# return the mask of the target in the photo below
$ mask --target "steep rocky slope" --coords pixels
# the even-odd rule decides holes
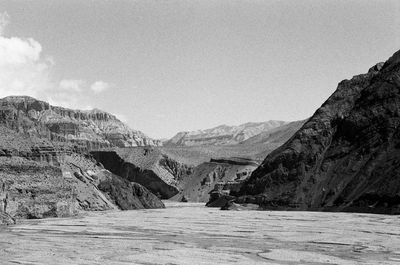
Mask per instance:
[[[136,146],[161,145],[160,141],[151,139],[139,131],[132,130],[125,124],[109,113],[95,109],[88,111],[75,110],[53,106],[45,102],[26,96],[10,96],[0,100],[0,122],[10,129],[53,141],[65,141],[82,144],[87,147],[96,149],[100,147],[115,146],[123,147]]]
[[[166,199],[170,198],[179,192],[179,184],[184,177],[191,174],[192,167],[182,163],[180,163],[170,158],[159,149],[148,147],[150,148],[117,148],[111,151],[95,151],[91,153],[96,160],[103,165],[106,169],[119,176],[127,180],[141,184],[157,195],[161,198]]]
[[[208,162],[205,162],[195,167],[194,168],[192,173],[183,179],[180,185],[180,192],[171,199],[178,201],[205,202],[209,201],[210,195],[213,191],[218,192],[230,190],[236,187],[240,187],[239,184],[250,175],[253,170],[257,168],[258,164],[252,160],[236,158],[226,158],[224,159],[212,159]]]
[[[73,153],[68,155],[64,155],[62,159],[61,166],[64,177],[71,177],[77,181],[74,185],[79,209],[92,211],[96,210],[120,209],[124,210],[148,208],[164,208],[163,203],[152,193],[138,183],[134,183],[110,172],[99,164],[88,154],[84,155]]]
[[[351,79],[340,82],[337,89],[332,95],[315,113],[290,140],[267,156],[260,167],[256,169],[237,195],[241,197],[236,201],[243,202],[256,202],[266,208],[292,208],[308,210],[331,210],[385,213],[400,213],[400,75],[400,50],[386,62],[378,64],[370,69],[368,73],[356,76]]]
[[[261,122],[251,122],[239,125],[240,126],[231,126],[223,125],[209,129],[187,132],[180,132],[173,137],[169,140],[164,142],[164,146],[188,146],[211,145],[232,145],[237,144],[263,132],[265,132],[283,125],[287,122],[281,121],[273,121]]]

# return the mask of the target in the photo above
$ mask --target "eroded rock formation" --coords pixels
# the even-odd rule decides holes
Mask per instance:
[[[134,150],[130,149],[117,149],[114,151],[95,151],[91,153],[97,161],[103,165],[106,169],[119,176],[127,180],[141,184],[158,196],[163,199],[168,199],[178,193],[178,184],[185,174],[190,174],[191,168],[174,160],[170,159],[157,150],[149,149],[138,149]]]
[[[34,219],[48,217],[62,217],[74,215],[76,212],[76,194],[73,183],[73,179],[64,178],[60,168],[19,157],[0,157],[0,185],[1,189],[0,198],[0,208],[5,212],[14,218],[21,218]]]
[[[157,208],[165,208],[164,204],[160,200],[158,197],[149,191],[143,186],[135,182],[131,182],[113,174],[111,178],[103,180],[99,183],[99,189],[108,195],[112,199],[113,203],[121,209],[127,210],[134,209]]]

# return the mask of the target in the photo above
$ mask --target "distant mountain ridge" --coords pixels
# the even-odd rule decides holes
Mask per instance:
[[[233,145],[238,144],[246,140],[263,132],[266,132],[273,129],[281,126],[288,123],[284,121],[271,120],[264,122],[250,122],[235,126],[222,125],[209,129],[186,132],[179,132],[173,137],[169,140],[164,142],[164,146],[188,146],[211,145]]]
[[[1,123],[7,127],[16,131],[47,138],[53,141],[61,141],[84,144],[92,148],[117,146],[118,147],[147,146],[154,146],[161,145],[160,141],[151,139],[141,131],[133,130],[124,123],[119,120],[112,114],[96,109],[86,111],[80,110],[74,110],[57,106],[53,106],[46,102],[27,96],[11,96],[0,99],[0,113]]]

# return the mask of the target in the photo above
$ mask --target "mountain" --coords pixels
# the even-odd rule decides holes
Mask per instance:
[[[351,79],[340,82],[336,90],[329,98],[299,130],[284,144],[269,154],[236,194],[238,202],[255,202],[265,208],[279,209],[326,210],[400,214],[400,50],[384,63],[380,63],[371,68],[368,73],[355,76]]]
[[[115,209],[121,209],[164,208],[162,201],[140,184],[132,182],[107,170],[89,154],[89,150],[96,148],[123,144],[151,144],[152,141],[139,132],[133,131],[110,114],[96,110],[85,112],[50,106],[46,103],[29,97],[8,97],[0,100],[0,224],[12,224],[17,219],[32,219],[50,217],[61,217],[74,215],[81,211],[97,211]]]
[[[0,100],[0,122],[9,128],[14,130],[54,141],[70,142],[80,144],[90,148],[95,148],[111,146],[125,147],[136,146],[161,145],[160,141],[151,139],[142,132],[130,129],[128,126],[109,113],[96,109],[86,111],[69,109],[50,105],[49,103],[25,96],[10,96]]]
[[[280,126],[281,126],[287,123],[283,121],[278,121],[273,120],[265,122],[251,122],[239,125],[240,126],[231,126],[223,125],[215,127],[210,129],[187,132],[179,132],[173,137],[169,140],[164,142],[164,146],[189,146],[212,145],[235,145],[263,132],[265,132]]]

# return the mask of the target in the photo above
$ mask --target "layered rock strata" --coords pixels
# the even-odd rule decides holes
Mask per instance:
[[[10,96],[0,100],[0,122],[7,127],[12,130],[55,142],[68,142],[82,145],[89,149],[96,149],[113,146],[126,147],[137,146],[161,145],[160,141],[154,140],[148,137],[140,131],[130,129],[128,126],[109,113],[96,109],[86,111],[69,109],[50,105],[49,103],[25,96]]]

